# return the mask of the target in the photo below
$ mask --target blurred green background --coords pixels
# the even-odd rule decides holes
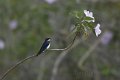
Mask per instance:
[[[39,56],[34,59],[31,59],[22,64],[14,70],[7,76],[5,80],[120,80],[120,0],[0,0],[0,78],[4,72],[9,68],[20,60],[26,57],[37,53],[40,48],[42,43],[47,36],[52,38],[51,48],[63,48],[67,46],[74,36],[70,36],[72,37],[68,39],[65,38],[71,33],[72,21],[69,13],[75,10],[88,10],[93,12],[96,19],[96,23],[100,23],[102,31],[101,37],[96,37],[92,32],[89,36],[86,40],[76,39],[80,42],[73,47],[66,55],[62,55],[63,57],[58,64],[56,73],[53,71],[56,69],[55,65],[59,59],[63,51],[46,51],[46,53]],[[82,65],[82,69],[79,65],[81,61],[86,54],[87,56]]]

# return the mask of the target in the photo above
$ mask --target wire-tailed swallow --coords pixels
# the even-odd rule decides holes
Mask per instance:
[[[50,45],[51,38],[46,38],[39,51],[36,56],[37,56],[42,53],[51,46]]]

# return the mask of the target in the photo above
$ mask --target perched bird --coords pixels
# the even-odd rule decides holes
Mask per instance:
[[[51,46],[50,45],[51,38],[46,38],[39,51],[36,56],[37,56],[42,53]]]

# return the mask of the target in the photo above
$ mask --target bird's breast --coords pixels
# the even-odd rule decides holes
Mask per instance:
[[[47,47],[47,50],[50,46],[50,43]]]

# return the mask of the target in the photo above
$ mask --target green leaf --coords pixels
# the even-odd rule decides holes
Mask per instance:
[[[90,21],[95,19],[94,18],[88,17],[84,17],[85,22],[86,21]]]
[[[82,24],[85,26],[89,27],[92,31],[93,30],[95,26],[95,23],[91,22],[84,21]]]

